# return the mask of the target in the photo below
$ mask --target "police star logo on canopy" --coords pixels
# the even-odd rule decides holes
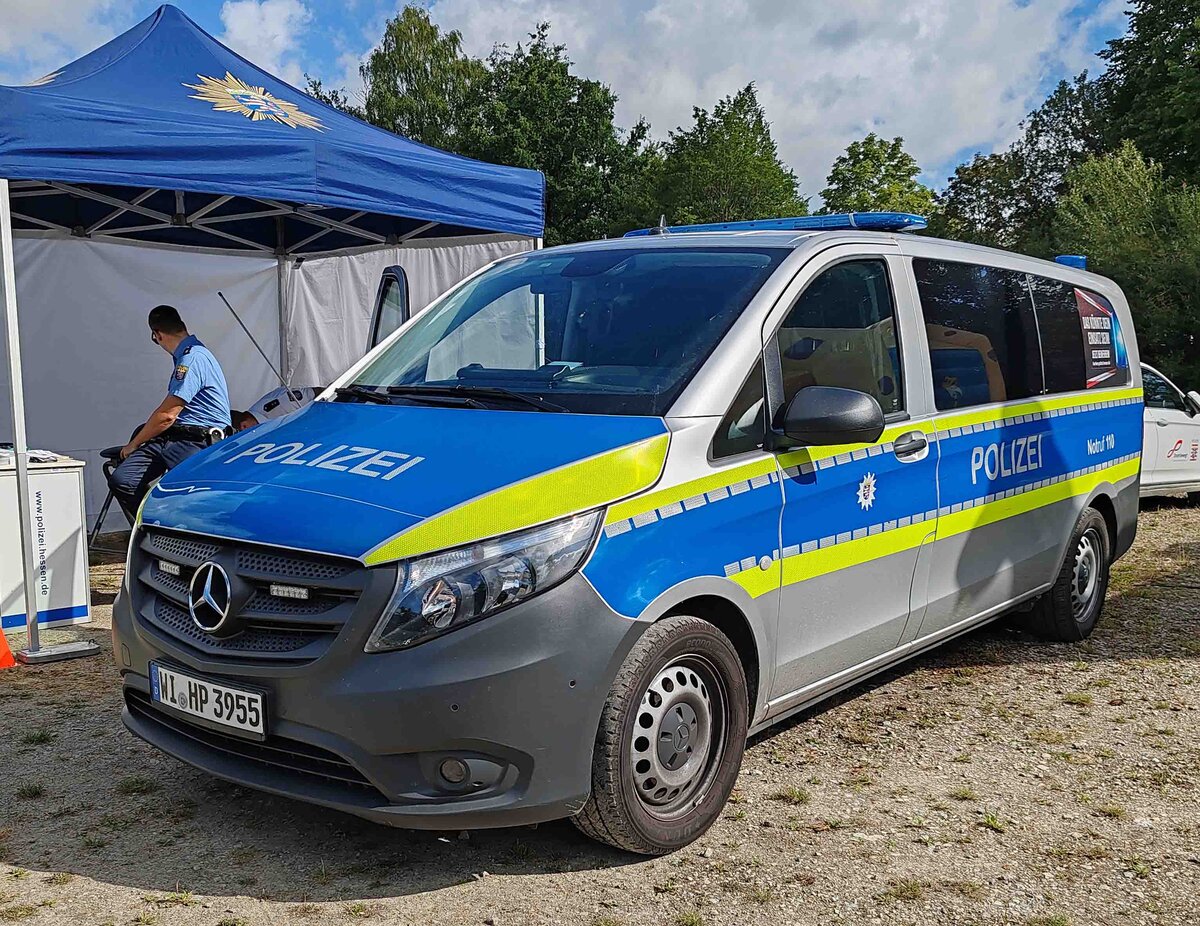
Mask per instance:
[[[221,80],[198,74],[202,83],[196,85],[184,83],[185,87],[199,91],[190,97],[211,103],[216,111],[240,113],[253,121],[270,120],[293,128],[301,127],[324,131],[324,127],[319,119],[304,112],[295,104],[277,97],[260,87],[251,86],[227,71],[225,77]]]

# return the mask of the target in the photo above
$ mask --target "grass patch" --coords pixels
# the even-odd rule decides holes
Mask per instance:
[[[1094,702],[1094,698],[1092,694],[1085,692],[1070,692],[1064,696],[1063,700],[1066,704],[1074,706],[1085,707],[1091,706]]]
[[[74,878],[73,874],[65,872],[56,872],[45,878],[45,882],[52,885],[59,886],[65,885],[71,882]]]
[[[965,784],[955,788],[949,792],[949,796],[955,800],[965,802],[978,800],[979,796],[970,786]]]
[[[1007,826],[995,812],[991,811],[986,811],[978,822],[978,826],[991,830],[997,833],[1002,833],[1006,832]]]
[[[1037,916],[1031,917],[1025,920],[1025,926],[1071,926],[1069,918],[1063,914],[1050,914],[1052,915]]]
[[[177,907],[190,907],[199,903],[191,892],[181,892],[177,891],[161,895],[144,895],[141,900],[162,908]]]
[[[878,895],[878,899],[885,902],[910,902],[920,900],[925,897],[927,885],[923,882],[915,879],[896,879],[889,882],[888,888]]]
[[[28,732],[22,735],[20,742],[24,745],[45,745],[55,740],[56,734],[45,728],[41,728]]]
[[[158,782],[145,776],[129,776],[119,781],[116,787],[117,792],[124,795],[133,796],[147,795],[158,790],[159,786]]]
[[[29,904],[22,904],[0,909],[0,921],[7,922],[16,922],[36,915],[38,909],[34,906]]]
[[[676,915],[674,922],[676,926],[705,926],[705,920],[702,914],[698,910],[682,911]]]
[[[771,799],[779,801],[795,806],[808,804],[811,800],[811,793],[801,786],[789,786],[771,795]]]
[[[31,782],[20,785],[15,791],[16,798],[30,800],[42,797],[45,793],[44,787],[38,783]]]
[[[1115,804],[1104,804],[1096,807],[1095,812],[1099,815],[1111,819],[1119,820],[1125,818],[1126,812],[1122,806]]]

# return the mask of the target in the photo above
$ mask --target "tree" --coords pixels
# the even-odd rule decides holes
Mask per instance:
[[[1066,189],[1056,211],[1056,236],[1069,250],[1088,255],[1091,268],[1116,280],[1126,293],[1137,323],[1139,344],[1144,357],[1184,383],[1200,380],[1200,343],[1195,322],[1195,306],[1200,305],[1200,192],[1166,177],[1163,166],[1145,158],[1131,142],[1124,142],[1115,152],[1088,160],[1068,174]]]
[[[547,176],[547,245],[600,237],[614,230],[619,211],[637,198],[631,182],[648,166],[653,157],[647,142],[649,127],[642,121],[624,135],[614,125],[615,94],[603,83],[574,74],[564,46],[549,41],[549,24],[542,23],[526,42],[513,49],[498,45],[489,58],[483,79],[474,82],[466,108],[471,121],[462,128],[459,152],[496,163],[538,169]]]
[[[443,32],[430,20],[428,12],[420,7],[406,6],[398,15],[387,22],[381,41],[360,68],[364,88],[362,112],[368,122],[418,142],[451,151],[460,150],[463,126],[473,118],[468,105],[476,86],[487,78],[483,62],[463,54],[461,33],[455,31]]]
[[[958,166],[938,200],[938,205],[930,221],[930,233],[937,236],[997,247],[1015,247],[1019,231],[1014,220],[1018,210],[1019,193],[1022,177],[1015,157],[1009,152],[987,155],[977,153],[971,161]]]
[[[1101,87],[1084,72],[1071,81],[1061,81],[1047,99],[1022,122],[1020,137],[1005,151],[986,156],[977,154],[972,161],[957,168],[939,199],[941,215],[931,225],[939,235],[1046,256],[1060,251],[1054,240],[1055,209],[1070,170],[1106,150],[1108,118]]]
[[[780,160],[763,107],[759,104],[754,84],[750,84],[731,96],[720,99],[711,113],[699,107],[693,108],[693,126],[672,131],[662,150],[662,161],[653,172],[655,193],[650,199],[650,209],[656,208],[674,225],[808,215],[808,201],[798,195],[796,175]]]
[[[1133,0],[1128,33],[1110,42],[1100,56],[1108,61],[1108,71],[1102,79],[1112,116],[1114,137],[1130,139],[1148,156],[1161,163],[1167,174],[1194,182],[1200,180],[1200,8],[1195,0]]]
[[[904,151],[902,137],[897,137],[889,141],[870,132],[864,139],[851,143],[844,154],[836,159],[827,178],[827,186],[821,193],[824,204],[822,212],[829,213],[864,211],[887,211],[927,215],[935,209],[932,190],[916,181],[921,169],[911,155]]]
[[[352,100],[344,88],[326,88],[321,80],[306,73],[305,78],[306,83],[305,90],[309,95],[326,104],[361,119],[365,119],[365,113],[362,108]]]

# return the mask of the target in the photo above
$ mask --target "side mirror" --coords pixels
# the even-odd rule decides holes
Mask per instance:
[[[1200,414],[1200,392],[1193,390],[1187,393],[1187,398],[1191,404],[1193,409],[1193,414]]]
[[[792,441],[807,445],[830,445],[860,443],[872,443],[878,440],[885,427],[883,411],[875,398],[860,391],[836,387],[808,386],[797,393],[785,410],[779,428],[785,437]]]

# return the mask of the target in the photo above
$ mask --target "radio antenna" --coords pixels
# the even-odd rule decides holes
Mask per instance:
[[[218,290],[218,295],[224,303],[269,367],[290,397],[290,387],[278,370],[269,358],[223,293]]]

